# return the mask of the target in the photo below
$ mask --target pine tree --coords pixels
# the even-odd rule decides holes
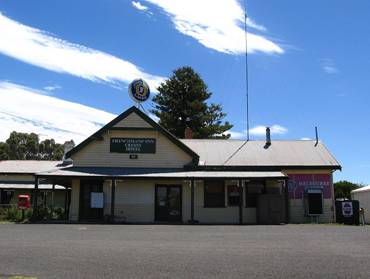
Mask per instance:
[[[158,88],[159,93],[153,98],[154,106],[151,112],[159,118],[159,124],[164,127],[179,138],[184,138],[184,133],[187,126],[193,131],[193,138],[229,138],[230,134],[225,133],[234,126],[227,122],[222,123],[227,113],[222,112],[222,108],[220,104],[206,103],[213,94],[208,90],[207,86],[198,73],[197,73],[190,67],[182,67],[173,71],[173,75],[161,84]]]

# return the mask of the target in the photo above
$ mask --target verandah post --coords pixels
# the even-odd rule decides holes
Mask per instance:
[[[115,196],[116,180],[114,179],[112,179],[111,192],[111,222],[114,222],[115,214]]]
[[[35,182],[33,194],[33,211],[32,218],[33,220],[37,220],[38,218],[38,192],[39,180],[37,176],[35,178]]]
[[[243,189],[242,180],[239,180],[239,188],[238,186],[239,194],[239,224],[243,224]]]
[[[195,207],[194,202],[194,179],[191,179],[191,223],[194,223],[194,205]]]

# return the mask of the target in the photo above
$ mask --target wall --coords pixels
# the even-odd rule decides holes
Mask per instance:
[[[33,175],[25,174],[26,175],[8,174],[0,174],[0,181],[17,181],[34,182],[35,180],[35,179]]]
[[[75,166],[88,166],[111,167],[146,167],[153,168],[157,167],[164,168],[181,168],[192,161],[192,158],[177,146],[159,132],[155,131],[121,131],[111,130],[103,136],[103,140],[96,140],[87,145],[72,157]],[[130,154],[118,153],[110,153],[110,137],[147,138],[156,138],[156,154],[137,154],[139,158],[134,160],[129,158]]]
[[[363,208],[364,208],[365,222],[368,224],[370,224],[370,191],[365,191],[363,192],[355,192],[351,194],[353,200],[358,200],[360,204],[359,206]]]
[[[323,194],[323,214],[320,215],[318,221],[321,223],[328,223],[335,222],[334,190],[331,170],[290,170],[285,172],[290,178],[288,183],[289,193],[289,205],[290,223],[299,223],[314,222],[316,220],[306,215],[305,202],[305,194],[308,189],[320,189]]]
[[[140,181],[128,181],[117,181],[116,187],[115,212],[115,216],[119,218],[123,217],[128,222],[154,222],[155,218],[154,204],[155,198],[155,184],[182,185],[182,219],[185,224],[191,219],[191,194],[190,181],[185,181],[181,180],[177,181],[148,181],[144,180]],[[195,181],[195,198],[194,219],[202,223],[220,223],[239,224],[239,206],[227,206],[227,193],[225,196],[226,208],[204,208],[204,194],[203,181]],[[256,210],[252,208],[243,208],[243,215],[245,223],[256,223]],[[228,181],[225,186],[236,183],[232,181]],[[110,208],[110,200],[107,199],[107,208]],[[243,194],[243,200],[246,198]],[[225,194],[227,190],[225,187]]]
[[[237,184],[229,180],[225,185],[225,203],[226,207],[222,208],[208,208],[204,207],[204,181],[196,181],[195,188],[195,207],[194,216],[195,220],[199,221],[199,223],[216,223],[235,224],[239,222],[239,206],[232,206],[228,207],[227,202],[227,185]]]
[[[185,152],[161,133],[156,130],[115,130],[113,129],[128,128],[154,128],[135,113],[132,113],[122,120],[105,133],[102,140],[97,139],[93,141],[72,156],[74,166],[89,166],[112,167],[141,167],[178,168],[182,168],[183,166],[192,162],[192,158]],[[156,154],[138,154],[138,159],[129,159],[130,154],[116,153],[110,152],[110,137],[145,138],[156,138]]]
[[[155,184],[177,185],[181,185],[182,189],[182,216],[183,222],[187,222],[190,218],[190,187],[188,181],[162,181],[160,180],[156,181],[142,180],[136,181],[132,180],[116,181],[115,202],[115,216],[119,219],[126,220],[126,222],[141,223],[155,222]],[[110,200],[108,207],[110,208],[111,201]]]

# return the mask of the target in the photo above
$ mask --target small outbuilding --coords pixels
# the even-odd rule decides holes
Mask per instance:
[[[351,191],[351,196],[353,200],[358,200],[360,208],[363,208],[364,210],[365,223],[370,224],[370,185],[367,186],[363,187],[362,187],[358,189]]]
[[[7,208],[17,206],[18,198],[19,195],[30,195],[33,201],[34,194],[35,174],[36,173],[66,166],[62,161],[47,161],[25,160],[5,160],[0,162],[0,207]],[[55,183],[41,182],[39,186],[38,197],[38,206],[49,207],[67,208],[66,200],[68,202],[68,191],[66,187]]]

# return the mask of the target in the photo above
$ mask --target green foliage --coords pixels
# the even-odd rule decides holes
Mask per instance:
[[[13,131],[10,135],[6,142],[0,142],[0,160],[61,160],[63,156],[64,150],[64,145],[62,144],[56,143],[54,139],[46,139],[40,142],[37,134],[33,133],[21,133]]]
[[[9,206],[11,207],[0,208],[0,221],[9,221],[16,222],[29,221],[32,216],[32,209],[25,210],[24,221],[22,218],[22,210],[19,209],[15,206]]]
[[[347,181],[343,180],[345,181],[339,181],[335,183],[334,184],[335,199],[342,199],[346,198],[347,199],[351,199],[351,195],[350,192],[363,186],[362,184],[358,184]]]
[[[59,160],[63,157],[64,149],[63,145],[61,144],[55,143],[54,139],[45,139],[44,141],[40,142],[39,147],[39,157],[43,160]]]
[[[161,84],[158,88],[159,93],[152,99],[155,105],[151,112],[159,118],[159,124],[164,127],[179,138],[183,138],[186,126],[192,129],[194,138],[229,138],[230,134],[223,134],[234,126],[227,122],[222,123],[226,115],[222,110],[221,105],[217,104],[208,104],[207,101],[212,95],[207,86],[198,74],[190,67],[183,67],[175,70],[172,76]]]
[[[24,222],[26,222],[32,219],[33,214],[33,210],[29,209],[25,210],[25,217],[23,221],[22,216],[22,210],[19,209],[15,206],[10,206],[12,207],[0,208],[0,221]],[[57,207],[53,209],[49,207],[39,207],[38,211],[38,215],[40,220],[46,220],[50,221],[55,220],[65,220],[65,211],[62,207]]]
[[[10,156],[9,158],[10,149],[9,151],[9,145],[3,142],[0,142],[0,160],[9,160]]]
[[[38,216],[40,220],[64,220],[65,218],[65,211],[64,209],[59,207],[53,209],[49,207],[39,207],[38,212]]]

